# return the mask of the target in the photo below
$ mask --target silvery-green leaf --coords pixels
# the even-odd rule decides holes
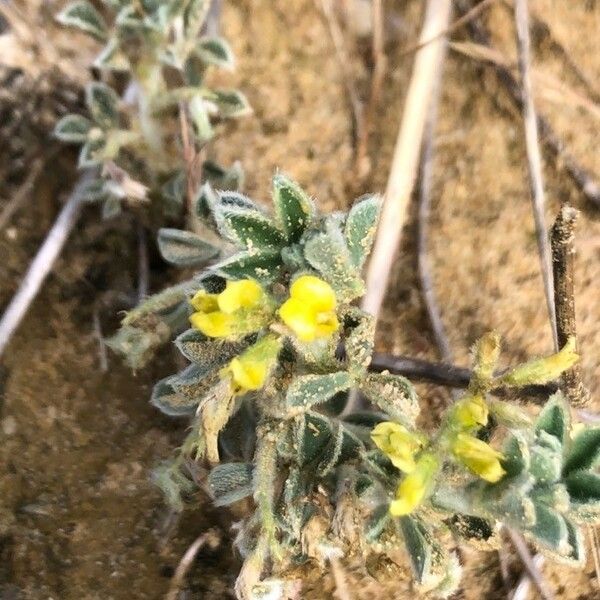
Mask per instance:
[[[578,514],[583,516],[596,515],[600,514],[600,475],[587,471],[573,471],[566,477],[565,482],[571,501],[573,510]]]
[[[430,533],[426,528],[421,521],[416,518],[405,516],[399,520],[405,544],[412,566],[415,578],[419,584],[423,584],[429,579],[433,564],[433,550],[434,542]]]
[[[219,375],[204,365],[193,363],[179,373],[170,377],[168,381],[170,385],[178,395],[182,396],[189,405],[197,405],[210,389],[219,380]]]
[[[391,517],[388,504],[377,506],[368,519],[365,529],[365,537],[368,542],[375,542],[379,537],[391,520]]]
[[[354,265],[359,268],[363,265],[370,251],[376,230],[380,207],[381,203],[381,199],[377,196],[368,196],[359,200],[351,209],[347,217],[344,234],[349,251]]]
[[[258,281],[265,284],[272,282],[278,277],[281,266],[281,259],[279,253],[267,251],[248,252],[244,251],[236,254],[214,265],[212,269],[215,273],[225,278],[234,280],[246,278],[256,279]]]
[[[103,201],[107,198],[107,191],[105,188],[105,179],[94,179],[88,183],[85,187],[83,191],[82,196],[83,201],[87,202],[92,203]]]
[[[118,109],[119,103],[119,98],[115,91],[110,87],[105,84],[98,82],[91,82],[86,88],[86,103],[95,122],[104,129],[107,129],[118,126],[119,120],[119,113]]]
[[[586,562],[586,557],[585,544],[581,530],[577,525],[567,518],[564,518],[568,533],[568,539],[569,551],[561,556],[574,566],[579,567],[583,567]]]
[[[170,463],[165,463],[153,470],[152,475],[152,481],[162,492],[168,505],[177,512],[184,511],[184,506],[183,497],[196,491],[196,485],[190,479],[186,477],[177,463]]]
[[[170,416],[185,416],[194,414],[197,406],[197,402],[177,393],[170,382],[171,376],[161,380],[155,384],[151,398],[151,403],[158,408],[164,413]]]
[[[362,313],[357,316],[358,321],[347,336],[345,343],[346,358],[351,368],[358,373],[364,373],[370,364],[374,345],[375,325],[375,320],[370,314]]]
[[[237,90],[215,90],[210,100],[212,100],[218,108],[221,116],[227,118],[235,118],[248,115],[252,112],[250,105],[245,95],[241,92]]]
[[[277,218],[279,223],[283,229],[289,242],[297,242],[313,218],[315,213],[315,208],[313,202],[297,183],[281,173],[277,173],[273,178],[273,201]]]
[[[316,413],[308,413],[299,419],[297,429],[298,458],[301,465],[305,465],[314,461],[321,456],[327,445],[334,435],[330,421],[325,417]]]
[[[214,211],[219,201],[217,194],[214,191],[210,183],[204,183],[199,189],[193,200],[192,204],[193,208],[192,213],[193,215],[207,224],[210,228],[215,229],[218,227],[215,219]]]
[[[194,329],[188,329],[176,338],[175,344],[180,351],[189,361],[197,363],[203,366],[207,371],[216,369],[221,367],[235,356],[239,354],[249,345],[250,341],[232,342],[224,340],[208,338],[198,330]]]
[[[184,32],[187,39],[193,39],[197,38],[206,19],[210,8],[210,0],[190,0],[187,4],[184,14]]]
[[[569,408],[561,392],[559,392],[550,397],[550,398],[538,416],[535,426],[537,431],[545,431],[555,437],[564,445],[566,441],[570,427],[570,417]]]
[[[64,25],[77,28],[87,33],[100,40],[105,40],[107,35],[107,28],[106,23],[103,18],[93,5],[92,3],[86,0],[78,0],[67,5],[64,10],[59,13],[57,20]]]
[[[318,271],[321,275],[333,288],[337,296],[344,302],[348,302],[364,294],[364,284],[356,268],[351,261],[349,252],[341,232],[330,220],[325,233],[315,233],[306,243],[304,249],[304,255],[309,264]]]
[[[214,130],[211,123],[210,118],[205,101],[200,95],[196,95],[189,102],[188,106],[191,118],[195,128],[195,132],[198,140],[201,144],[205,143],[214,137]]]
[[[193,233],[176,229],[168,228],[161,228],[158,233],[158,247],[163,259],[172,264],[182,267],[200,266],[204,265],[219,254],[219,249],[206,241],[199,236]]]
[[[202,36],[195,47],[195,52],[198,57],[206,63],[215,65],[228,70],[234,70],[235,62],[233,53],[227,41],[221,37],[209,36]]]
[[[217,466],[212,469],[208,476],[207,482],[210,493],[214,501],[215,506],[227,506],[253,494],[253,466],[249,463],[226,463]]]
[[[283,234],[276,228],[268,217],[257,211],[243,208],[227,207],[221,203],[219,207],[219,216],[218,221],[221,232],[238,245],[244,247],[250,251],[255,249],[275,251],[280,251],[284,244]]]
[[[104,138],[87,141],[81,148],[78,160],[78,169],[84,169],[96,166],[102,162],[103,158],[103,152],[105,148],[105,142]]]
[[[530,468],[531,474],[535,477],[537,482],[541,484],[549,483],[558,481],[561,475],[562,459],[561,453],[554,450],[543,444],[534,444],[531,449]]]
[[[571,443],[565,460],[564,473],[567,474],[577,470],[590,469],[600,464],[600,428],[586,428],[574,437]]]
[[[370,400],[393,420],[400,422],[409,427],[413,427],[420,410],[415,390],[411,383],[405,377],[389,374],[369,373],[359,384],[360,388]]]
[[[564,518],[560,514],[541,503],[534,503],[535,511],[535,524],[528,531],[536,543],[545,548],[560,555],[568,553],[568,539],[569,533]]]
[[[56,125],[53,134],[53,135],[62,141],[73,143],[85,143],[87,140],[88,134],[92,126],[91,122],[83,116],[75,114],[65,115]]]
[[[165,202],[167,213],[175,216],[180,214],[183,208],[186,194],[186,175],[184,171],[178,171],[166,181],[161,188],[161,194]]]
[[[231,167],[227,168],[220,165],[213,161],[206,160],[203,164],[202,172],[203,180],[208,182],[214,188],[222,190],[238,190],[243,186],[244,180],[244,172],[240,161],[235,161]]]
[[[125,72],[131,70],[131,65],[127,56],[121,49],[118,39],[110,39],[94,61],[94,66],[99,69],[105,69],[115,71],[121,71]]]
[[[339,372],[322,375],[312,374],[300,376],[294,379],[287,392],[286,398],[286,402],[289,407],[298,407],[309,408],[315,405],[322,404],[339,392],[348,389],[351,384],[351,379],[349,374],[343,370]]]

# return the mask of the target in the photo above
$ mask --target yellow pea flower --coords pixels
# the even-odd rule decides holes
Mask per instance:
[[[470,428],[480,426],[484,426],[488,423],[489,410],[484,398],[480,393],[472,396],[467,396],[456,402],[454,410],[454,419],[462,428]]]
[[[221,375],[224,378],[230,377],[234,394],[239,395],[252,391],[258,390],[263,388],[272,369],[276,362],[281,345],[280,339],[273,335],[267,335],[261,339],[239,356],[232,359],[227,367],[222,370]]]
[[[389,511],[394,516],[403,516],[412,513],[422,502],[429,493],[434,484],[436,475],[439,469],[439,463],[434,455],[427,453],[423,453],[417,462],[415,469],[402,480],[396,492],[396,497],[390,504]]]
[[[340,326],[335,312],[337,301],[333,290],[330,285],[318,277],[310,275],[304,275],[295,280],[290,289],[290,298],[281,306],[279,313],[282,320],[295,334],[301,341],[310,342],[318,338],[330,337]]]
[[[454,440],[452,444],[452,450],[455,456],[472,472],[488,482],[496,483],[505,475],[505,471],[501,465],[500,461],[503,457],[502,453],[498,452],[485,442],[465,433],[459,433]]]
[[[413,472],[416,466],[415,457],[421,448],[425,445],[426,441],[423,436],[417,435],[398,423],[390,422],[381,422],[371,431],[371,438],[378,448],[389,457],[392,463],[399,469],[407,474]]]
[[[217,338],[228,337],[235,333],[248,333],[252,331],[256,331],[259,327],[249,325],[247,318],[248,312],[260,307],[264,302],[265,296],[261,287],[256,281],[249,279],[234,281],[227,281],[225,290],[218,294],[211,294],[202,289],[196,293],[190,302],[196,311],[190,318],[191,325],[209,337]]]

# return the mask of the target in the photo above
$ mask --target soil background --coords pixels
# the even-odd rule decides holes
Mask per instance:
[[[169,456],[184,436],[185,422],[164,417],[147,403],[153,382],[178,368],[174,351],[167,347],[147,369],[134,375],[111,355],[108,374],[100,371],[92,318],[97,308],[109,333],[116,324],[101,301],[133,293],[137,269],[136,240],[130,223],[98,223],[96,209],[90,207],[5,355],[0,372],[0,596],[1,600],[162,599],[181,554],[200,532],[224,521],[200,498],[198,510],[174,522],[149,477],[151,469]],[[503,335],[506,364],[552,350],[528,191],[521,119],[489,67],[450,49],[446,63],[436,143],[430,253],[435,285],[456,363],[467,365],[470,345],[484,332],[494,328]],[[294,176],[325,210],[347,208],[360,193],[384,189],[413,57],[401,55],[418,37],[423,2],[415,0],[390,0],[385,3],[388,70],[370,144],[372,174],[360,182],[355,169],[352,115],[339,63],[317,2],[310,0],[234,0],[225,2],[221,28],[236,52],[239,68],[225,79],[248,93],[255,114],[227,128],[210,152],[224,164],[240,159],[247,174],[245,192],[268,203],[270,176],[278,168]],[[536,102],[578,161],[600,180],[598,98],[576,76],[555,42],[560,42],[592,84],[600,83],[600,8],[594,0],[531,0],[531,8],[550,28],[534,27]],[[552,221],[561,200],[569,199],[581,212],[577,236],[576,292],[583,374],[594,399],[590,410],[599,411],[600,367],[600,208],[588,203],[561,168],[546,159],[547,219]],[[75,179],[72,154],[65,150],[49,163],[28,204],[0,234],[0,310],[9,302],[22,274]],[[379,329],[377,350],[437,359],[417,280],[413,205]],[[218,551],[201,553],[189,581],[188,598],[229,599],[238,566],[228,538]],[[464,580],[456,599],[505,598],[497,555],[463,548]],[[557,599],[590,600],[600,596],[592,559],[581,572],[550,564],[543,571]],[[378,582],[349,565],[354,598],[400,599],[414,596],[402,565]],[[510,62],[515,58],[511,9],[500,1],[486,11],[485,20],[499,49]],[[302,581],[302,599],[334,598],[332,576],[314,567],[295,572]],[[368,42],[357,35],[347,63],[363,96],[368,88]],[[448,400],[447,390],[419,385],[427,423],[433,423]],[[157,291],[173,276],[152,254],[152,288]],[[365,18],[356,18],[356,30],[364,29]],[[452,39],[464,39],[462,29]]]

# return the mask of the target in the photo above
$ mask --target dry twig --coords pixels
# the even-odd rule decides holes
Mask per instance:
[[[520,580],[510,600],[527,600],[529,593],[532,579],[526,573]],[[531,566],[539,572],[542,567],[543,567],[545,560],[544,556],[540,554],[537,554],[531,558]]]
[[[198,552],[206,545],[213,550],[217,548],[221,541],[221,536],[216,530],[211,529],[198,537],[187,550],[178,565],[169,587],[165,600],[177,600],[180,591],[184,584],[185,578]]]
[[[576,337],[575,301],[574,296],[574,270],[573,259],[575,250],[573,245],[574,237],[574,230],[578,212],[569,205],[563,205],[553,226],[551,235],[552,245],[552,260],[554,275],[556,314],[558,342],[560,348],[564,346],[570,337]],[[579,362],[562,375],[562,387],[571,405],[578,407],[584,406],[590,401],[589,393],[583,384],[581,374],[581,366]]]
[[[439,39],[416,52],[412,76],[407,94],[386,190],[380,223],[366,277],[367,291],[363,299],[363,308],[377,318],[384,298],[394,257],[400,243],[406,218],[407,207],[413,190],[418,168],[418,164],[431,94],[443,55],[444,40]],[[446,29],[450,18],[452,4],[450,0],[428,0],[420,39],[426,41]]]
[[[579,164],[566,148],[564,143],[556,134],[547,119],[539,113],[537,117],[540,139],[553,157],[555,168],[562,167],[588,200],[600,208],[600,185],[588,171]],[[504,85],[515,104],[520,108],[523,102],[520,87],[508,67],[504,67],[498,64],[492,63],[499,81]],[[469,31],[472,37],[479,45],[491,48],[489,36],[484,27],[476,18],[468,22]],[[455,0],[457,6],[464,15],[470,8],[469,0]]]
[[[2,355],[10,339],[22,320],[53,266],[55,261],[74,227],[80,214],[84,191],[91,180],[97,176],[94,171],[90,171],[81,178],[65,204],[23,279],[20,286],[0,320],[0,356]]]
[[[538,138],[538,123],[533,100],[533,94],[531,78],[531,67],[529,23],[527,0],[515,0],[514,4],[519,68],[521,77],[522,105],[531,197],[536,231],[538,249],[544,285],[545,296],[555,349],[558,350],[555,310],[554,292],[552,276],[550,244],[547,235],[547,229],[545,215],[545,197],[542,170],[542,161]]]
[[[137,225],[138,251],[138,280],[137,297],[139,303],[148,295],[149,288],[150,272],[147,239],[146,231],[141,221],[138,220]]]

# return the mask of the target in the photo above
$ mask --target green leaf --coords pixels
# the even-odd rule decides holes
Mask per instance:
[[[384,504],[375,508],[369,517],[365,529],[365,537],[367,541],[371,543],[377,541],[380,536],[390,522],[391,518],[388,505]]]
[[[214,129],[211,123],[210,117],[207,105],[205,101],[201,95],[196,95],[189,101],[188,105],[190,116],[194,125],[197,139],[202,145],[214,137]]]
[[[101,15],[89,1],[85,0],[78,0],[67,5],[64,10],[58,14],[57,19],[61,24],[77,28],[87,33],[100,40],[105,40],[107,36],[107,28],[106,23]]]
[[[197,402],[192,401],[188,398],[177,393],[170,382],[171,377],[167,377],[156,383],[153,389],[151,399],[151,403],[165,414],[172,416],[186,416],[194,414],[196,410]]]
[[[179,350],[189,361],[201,364],[207,372],[221,367],[235,356],[239,354],[250,344],[250,340],[239,342],[232,342],[224,340],[208,338],[198,330],[194,329],[188,329],[175,339],[175,344]]]
[[[600,428],[587,428],[582,431],[573,439],[568,451],[563,472],[567,474],[577,470],[590,469],[600,464]]]
[[[218,208],[220,213],[218,220],[222,234],[239,245],[250,251],[254,249],[280,251],[285,241],[281,232],[276,228],[268,217],[258,211],[242,208],[226,207],[222,205]]]
[[[108,70],[126,72],[131,69],[131,65],[127,56],[121,49],[119,40],[115,38],[108,41],[105,46],[93,62],[95,68]]]
[[[375,328],[375,319],[369,314],[363,313],[358,316],[358,322],[351,330],[346,339],[345,344],[346,357],[349,364],[354,373],[361,375],[365,373],[371,361],[374,344]]]
[[[80,151],[78,161],[78,168],[83,169],[95,166],[101,163],[103,159],[103,152],[105,148],[105,140],[103,139],[91,140],[83,145]]]
[[[600,475],[585,471],[574,471],[569,474],[565,480],[566,487],[575,511],[596,514],[600,513]]]
[[[286,402],[289,407],[300,407],[307,409],[313,406],[324,403],[337,393],[348,389],[351,384],[351,379],[349,374],[343,370],[339,372],[323,375],[317,375],[313,374],[300,376],[293,380],[287,391]]]
[[[101,128],[106,129],[113,128],[119,125],[119,98],[115,91],[110,87],[105,84],[98,82],[91,82],[86,88],[86,103],[94,120]]]
[[[327,227],[327,232],[314,234],[305,244],[304,253],[306,259],[312,267],[316,269],[333,288],[339,298],[346,303],[364,294],[364,284],[356,267],[352,264],[349,252],[341,233],[330,218]]]
[[[429,577],[432,569],[433,559],[433,540],[429,532],[420,520],[415,518],[406,516],[399,520],[405,544],[412,566],[415,578],[419,584],[424,584]]]
[[[184,171],[178,171],[161,186],[160,192],[165,202],[167,213],[174,216],[181,214],[184,205],[186,192],[186,175]]]
[[[176,229],[166,228],[161,228],[158,233],[158,247],[163,259],[170,263],[180,267],[203,266],[210,260],[218,256],[220,250],[197,235],[193,233]]]
[[[211,100],[218,107],[220,115],[225,118],[238,118],[252,113],[252,110],[246,96],[241,92],[237,90],[215,90]]]
[[[360,389],[364,392],[367,397],[393,420],[400,422],[410,428],[414,427],[415,421],[419,413],[419,405],[415,390],[411,383],[405,377],[388,374],[369,373],[359,384]]]
[[[219,374],[214,372],[206,365],[200,365],[193,363],[179,373],[168,378],[168,383],[182,399],[187,406],[196,406],[219,379]]]
[[[184,31],[186,39],[194,39],[198,37],[208,14],[210,7],[210,0],[189,0],[184,13]]]
[[[208,160],[203,163],[202,170],[203,181],[208,181],[212,187],[224,190],[238,190],[243,186],[244,180],[244,172],[241,163],[236,160],[231,167],[226,168],[213,161]]]
[[[298,456],[299,464],[302,466],[316,461],[323,453],[329,441],[333,436],[333,431],[330,421],[325,417],[316,413],[308,413],[299,420],[297,429],[298,449]]]
[[[229,258],[213,266],[212,269],[215,273],[225,278],[234,280],[246,278],[256,279],[258,281],[265,284],[272,282],[278,277],[281,266],[281,259],[278,253],[265,251],[257,252],[246,252],[244,251],[236,254]]]
[[[568,519],[564,518],[568,533],[568,540],[569,550],[562,556],[575,566],[583,567],[586,562],[585,544],[582,533],[579,527]]]
[[[545,431],[555,437],[564,445],[567,439],[570,427],[570,417],[569,408],[561,392],[559,392],[550,397],[550,398],[538,416],[535,426],[536,431]]]
[[[315,208],[313,202],[297,183],[281,173],[277,173],[273,178],[273,200],[276,214],[278,221],[286,235],[288,241],[293,243],[298,241],[305,230],[313,218],[315,213]]]
[[[122,204],[121,199],[116,197],[110,194],[104,201],[102,208],[102,220],[108,220],[114,218],[118,216],[122,213]]]
[[[531,449],[530,466],[530,471],[538,483],[543,484],[550,483],[558,481],[561,475],[562,459],[562,453],[546,444],[538,444],[533,445]],[[552,437],[551,439],[557,439]]]
[[[195,47],[195,52],[198,57],[207,64],[211,64],[229,70],[233,70],[235,65],[235,61],[233,53],[227,41],[220,37],[202,36]]]
[[[53,134],[55,137],[62,141],[72,143],[85,143],[87,140],[88,134],[92,126],[91,122],[83,116],[75,114],[70,114],[62,118],[56,125]]]
[[[560,514],[545,505],[538,503],[534,503],[535,513],[535,523],[532,527],[528,529],[528,533],[532,535],[534,540],[541,546],[561,555],[568,553],[569,548],[568,543],[569,532],[566,525],[565,520]]]
[[[227,463],[215,466],[209,474],[207,480],[208,488],[216,506],[227,506],[253,494],[253,466],[249,463]]]
[[[370,251],[375,235],[381,203],[380,197],[370,195],[359,200],[351,209],[348,215],[344,233],[347,245],[354,265],[359,268],[363,265]]]

